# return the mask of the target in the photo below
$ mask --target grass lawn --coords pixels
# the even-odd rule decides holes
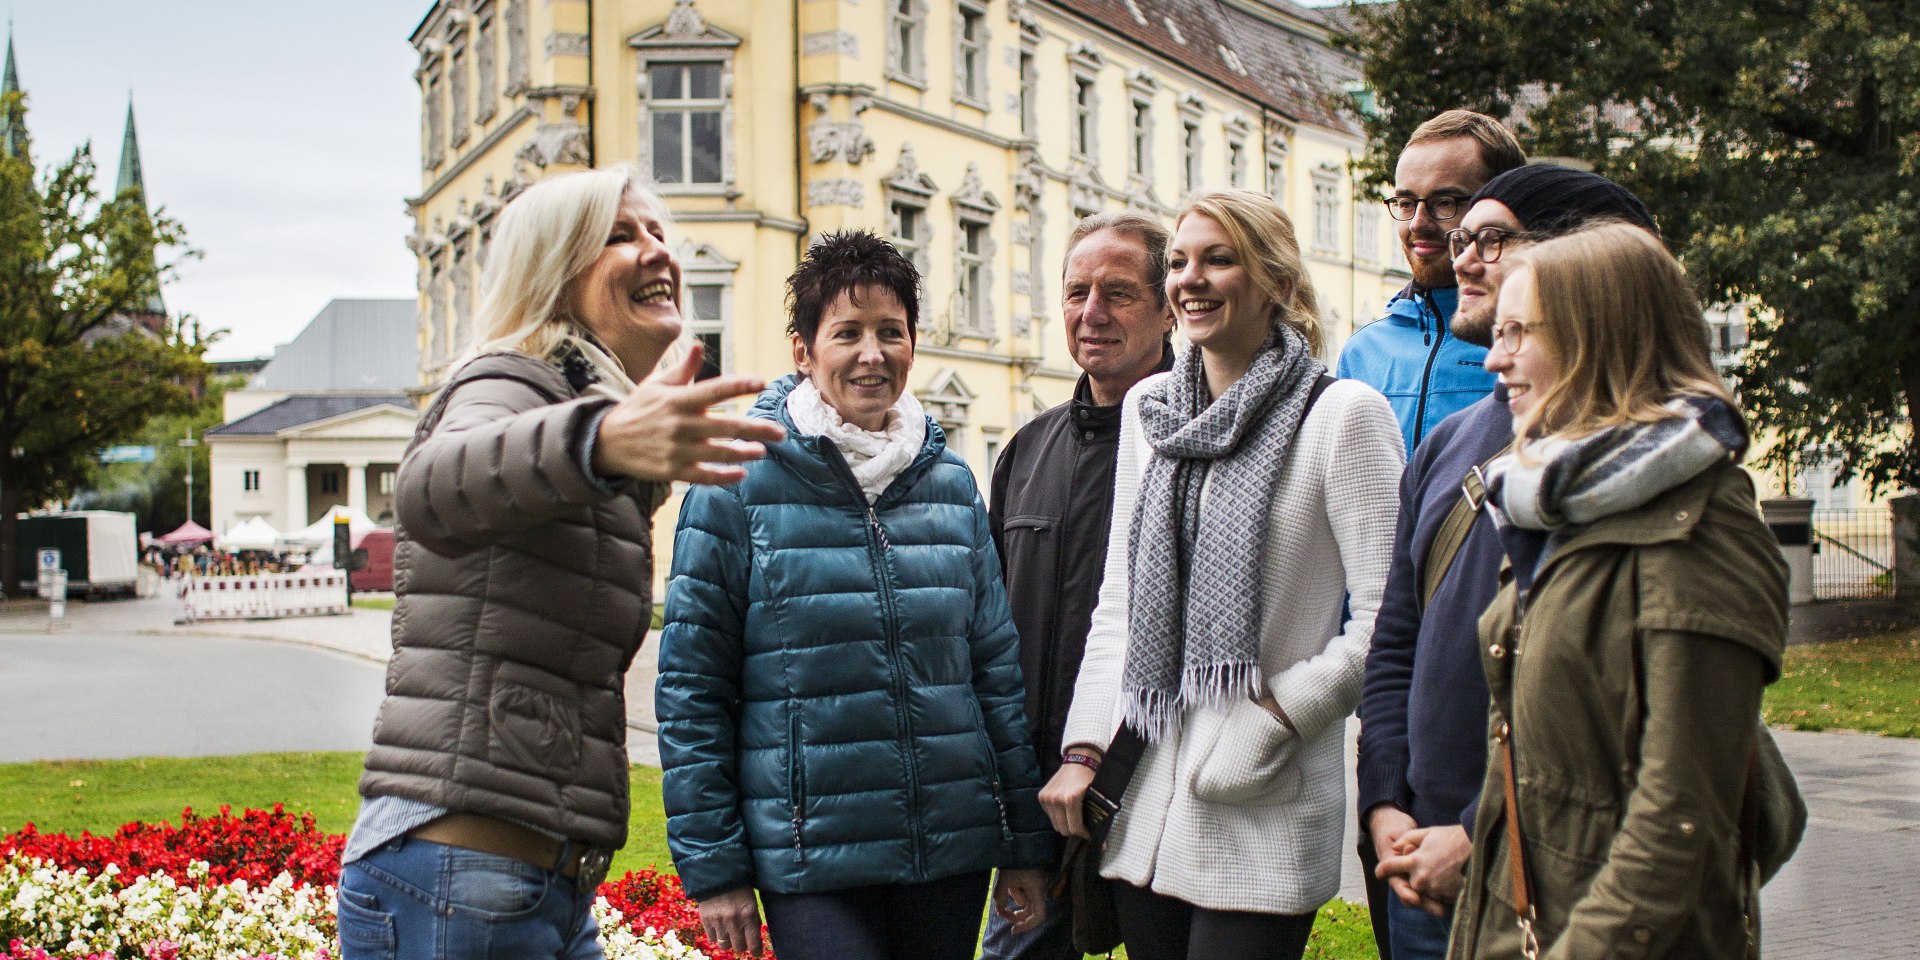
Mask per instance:
[[[356,596],[351,602],[353,607],[362,609],[379,610],[393,610],[396,601],[392,596],[376,597],[362,597]]]
[[[1764,703],[1767,722],[1805,730],[1845,729],[1902,737],[1920,737],[1920,628],[1911,628],[1865,638],[1788,648],[1781,679],[1767,689]]]
[[[225,803],[235,808],[267,808],[277,801],[293,812],[314,812],[320,829],[345,834],[359,808],[355,787],[363,758],[358,752],[260,754],[229,757],[43,762],[0,765],[0,833],[14,832],[30,821],[44,832],[109,833],[126,822],[177,820],[183,805],[209,814]],[[660,793],[660,770],[637,765],[631,768],[633,807],[629,844],[614,857],[610,876],[653,866],[671,872]],[[1365,908],[1337,900],[1322,909],[1306,957],[1311,960],[1376,960]]]

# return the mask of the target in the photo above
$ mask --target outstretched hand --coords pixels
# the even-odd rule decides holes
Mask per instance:
[[[765,444],[785,440],[785,429],[773,421],[709,412],[709,408],[732,398],[757,394],[765,386],[761,379],[748,376],[722,376],[694,383],[704,355],[704,346],[696,341],[680,363],[648,377],[603,417],[593,446],[592,467],[598,474],[631,476],[642,480],[718,484],[734,483],[744,478],[745,468],[737,465],[765,457]]]

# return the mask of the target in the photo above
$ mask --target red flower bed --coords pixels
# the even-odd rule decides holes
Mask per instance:
[[[78,837],[40,833],[33,824],[0,838],[0,857],[17,853],[47,860],[65,869],[84,869],[96,875],[109,863],[117,864],[126,880],[157,872],[185,882],[190,861],[202,860],[212,867],[206,883],[223,884],[239,879],[254,885],[265,884],[285,870],[296,884],[320,886],[336,883],[345,838],[318,831],[313,814],[292,815],[276,803],[271,811],[247,810],[235,817],[224,804],[215,817],[198,817],[190,807],[183,810],[180,823],[126,824],[110,836],[97,836],[83,830]]]
[[[602,884],[598,893],[627,920],[627,927],[637,935],[650,927],[661,934],[674,932],[681,943],[693,946],[712,960],[745,960],[749,955],[722,948],[711,942],[704,934],[697,907],[686,895],[680,877],[642,869]],[[762,955],[770,960],[774,957],[770,952]]]
[[[225,805],[212,817],[197,816],[190,807],[183,810],[180,823],[126,824],[111,835],[40,833],[33,824],[0,838],[0,858],[16,854],[43,859],[65,870],[83,869],[97,876],[107,864],[117,864],[125,881],[156,872],[186,883],[189,863],[198,860],[211,865],[206,884],[224,884],[239,879],[258,886],[269,882],[284,870],[296,883],[319,887],[337,883],[345,837],[318,831],[313,814],[292,815],[276,804],[271,811],[247,810],[236,816]],[[645,869],[602,884],[598,891],[623,917],[636,936],[651,928],[663,935],[670,932],[712,960],[745,960],[747,955],[720,948],[705,937],[696,905],[687,898],[679,877]],[[49,955],[15,940],[0,960],[41,960]]]

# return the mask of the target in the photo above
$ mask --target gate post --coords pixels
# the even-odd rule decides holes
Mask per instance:
[[[1920,494],[1911,493],[1889,499],[1889,504],[1892,517],[1893,546],[1894,596],[1904,605],[1920,610]]]
[[[1761,507],[1765,521],[1776,537],[1782,556],[1789,568],[1789,602],[1795,605],[1808,603],[1814,600],[1812,558],[1812,535],[1811,514],[1814,501],[1806,498],[1787,497],[1761,501]]]

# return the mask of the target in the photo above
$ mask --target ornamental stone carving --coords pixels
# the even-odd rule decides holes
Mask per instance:
[[[526,165],[541,170],[556,164],[583,165],[590,163],[590,141],[588,131],[581,125],[570,121],[550,124],[540,124],[515,154],[515,178],[529,180],[534,178],[521,176]]]
[[[589,55],[590,39],[587,34],[579,33],[555,32],[547,36],[544,46],[546,55],[549,59],[562,56],[570,56],[585,57]]]
[[[669,14],[666,20],[663,33],[667,38],[680,40],[700,37],[706,32],[707,26],[703,17],[694,6],[693,0],[676,0],[673,10]]]
[[[813,207],[844,206],[858,209],[863,206],[864,192],[863,186],[859,181],[849,178],[827,178],[808,181],[807,186],[807,204]]]
[[[857,118],[871,105],[870,97],[854,96],[851,102],[852,119],[841,123],[830,119],[831,97],[825,93],[814,93],[810,102],[818,114],[818,119],[808,127],[809,153],[814,164],[842,160],[857,166],[876,151],[874,141],[865,134],[863,122]]]
[[[843,31],[823,31],[805,34],[802,41],[802,55],[810,57],[817,56],[841,55],[853,59],[858,59],[858,41],[856,35]]]

